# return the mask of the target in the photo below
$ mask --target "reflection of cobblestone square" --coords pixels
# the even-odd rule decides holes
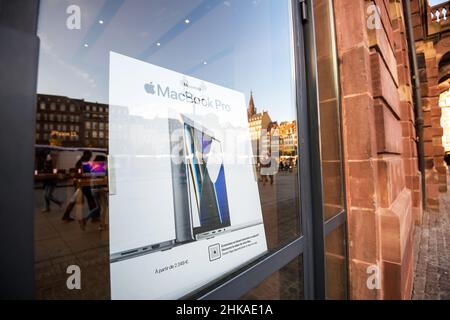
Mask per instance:
[[[40,188],[35,191],[36,196],[35,223],[35,290],[37,299],[110,299],[109,247],[108,232],[98,230],[99,224],[88,223],[86,231],[82,231],[76,221],[67,224],[61,221],[64,206],[60,209],[53,206],[51,212],[45,213],[40,212],[43,205],[43,192]],[[81,290],[68,290],[66,283],[69,276],[66,272],[69,265],[78,265],[81,270]],[[58,188],[54,191],[57,198],[67,202],[73,191],[72,187]]]

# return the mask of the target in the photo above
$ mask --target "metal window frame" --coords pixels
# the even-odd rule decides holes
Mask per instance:
[[[0,189],[2,193],[0,200],[0,229],[1,234],[0,249],[2,253],[2,262],[0,266],[0,299],[30,299],[34,297],[34,194],[33,190],[34,150],[36,115],[36,97],[39,39],[36,35],[39,1],[35,0],[0,0],[0,41],[2,45],[0,52],[0,63],[2,72],[0,74],[0,96],[2,103],[0,110],[0,145],[3,152],[2,166],[0,170]]]
[[[345,160],[345,154],[343,140],[343,126],[342,97],[342,90],[340,78],[339,63],[339,58],[337,46],[336,20],[334,8],[334,4],[335,0],[330,0],[331,6],[331,18],[333,25],[332,24],[333,32],[333,48],[336,61],[335,68],[336,79],[335,79],[338,92],[338,105],[340,142],[341,160],[342,187],[344,203],[344,209],[336,218],[340,219],[340,224],[335,227],[336,229],[343,225],[344,231],[344,248],[345,260],[344,277],[346,281],[346,299],[349,299],[350,286],[349,277],[349,270],[348,227],[348,217],[347,196],[347,192]],[[325,224],[325,230],[327,230],[329,220]]]

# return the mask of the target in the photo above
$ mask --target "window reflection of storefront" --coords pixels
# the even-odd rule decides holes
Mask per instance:
[[[36,143],[39,145],[45,145],[71,147],[107,148],[109,127],[108,120],[108,115],[109,109],[108,105],[95,102],[90,102],[80,99],[74,99],[67,97],[42,94],[38,94],[37,104],[36,125]]]
[[[88,172],[87,168],[97,166],[106,168],[109,128],[108,120],[109,112],[109,105],[63,96],[38,94],[36,111],[35,182],[35,247],[36,253],[35,258],[36,298],[41,299],[63,298],[68,299],[104,299],[109,297],[109,274],[105,271],[108,264],[108,209],[106,172]],[[88,278],[92,277],[91,284],[84,283],[84,290],[66,290],[66,268],[71,265],[79,266]]]
[[[61,208],[52,203],[50,212],[41,212],[46,200],[46,189],[41,188],[46,174],[39,163],[36,167],[35,210],[36,292],[37,298],[86,298],[111,299],[108,218],[108,184],[95,177],[83,175],[77,162],[106,161],[111,135],[118,142],[123,142],[123,150],[130,148],[138,150],[143,144],[158,143],[154,130],[157,121],[134,115],[129,111],[136,106],[134,97],[130,97],[118,106],[109,100],[110,51],[115,51],[141,62],[172,70],[241,93],[248,103],[247,121],[256,159],[254,170],[266,235],[268,254],[278,254],[288,246],[296,249],[283,259],[284,267],[269,266],[260,286],[247,288],[248,295],[243,298],[264,299],[303,299],[312,293],[303,291],[305,287],[311,287],[311,274],[304,275],[304,265],[311,257],[304,254],[306,239],[301,206],[307,199],[300,200],[300,168],[301,156],[298,151],[299,131],[306,130],[305,119],[298,119],[298,105],[295,82],[292,72],[295,64],[293,57],[294,39],[291,1],[268,0],[262,1],[202,1],[198,2],[168,1],[113,1],[101,2],[79,0],[80,12],[89,12],[81,32],[59,27],[58,23],[65,23],[66,6],[59,2],[41,1],[38,34],[41,40],[36,131],[37,161],[44,162],[50,153],[50,177],[57,186],[51,194],[63,203]],[[67,291],[65,284],[65,268],[70,264],[80,265],[87,278],[82,291]],[[90,216],[97,205],[100,209],[101,223],[82,224],[84,219]],[[259,160],[265,156],[272,157],[277,168],[272,172],[263,171],[265,164]],[[132,221],[135,216],[133,210],[124,210],[123,215]],[[68,215],[72,220],[60,221],[72,204],[74,208]],[[108,105],[92,101],[108,101],[113,107],[110,112]],[[136,177],[142,178],[142,174],[130,166]],[[216,279],[210,284],[215,287],[222,279]],[[207,46],[195,42],[200,38]],[[130,198],[130,208],[136,199]],[[158,12],[172,12],[166,16]],[[148,81],[157,81],[149,75]],[[111,129],[107,121],[112,118]]]
[[[298,141],[297,124],[296,120],[278,122],[271,119],[269,112],[265,110],[258,112],[253,94],[251,93],[247,111],[248,115],[248,120],[254,154],[258,159],[261,155],[261,145],[265,143],[273,134],[276,130],[278,142],[279,156],[277,160],[280,165],[280,169],[284,170],[285,166],[291,165],[291,163],[295,163],[297,159]]]

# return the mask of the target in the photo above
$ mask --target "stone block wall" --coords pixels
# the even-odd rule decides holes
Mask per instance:
[[[350,299],[409,299],[412,283],[412,233],[414,220],[419,221],[421,216],[420,174],[418,170],[408,53],[401,1],[387,0],[340,0],[334,2],[341,89],[343,125],[343,139],[346,169],[349,245]],[[368,272],[370,266],[377,266],[381,274],[380,289],[375,291],[367,286]],[[380,14],[380,28],[368,28],[368,6],[378,6]]]
[[[427,14],[424,7],[419,0],[410,0],[413,19],[414,35],[416,42],[421,86],[422,104],[424,116],[424,139],[426,178],[426,204],[429,209],[434,210],[439,210],[439,192],[447,192],[447,169],[444,163],[444,156],[445,152],[442,143],[443,129],[440,122],[441,116],[441,110],[439,106],[439,97],[443,90],[439,86],[439,64],[440,60],[444,54],[450,51],[450,37],[443,35],[428,35],[429,31],[428,20],[424,18]]]

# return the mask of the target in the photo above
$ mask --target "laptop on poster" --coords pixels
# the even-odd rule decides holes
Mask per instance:
[[[237,225],[232,225],[229,207],[225,167],[224,165],[222,144],[212,131],[184,116],[182,116],[184,134],[186,175],[187,175],[187,187],[189,206],[192,222],[192,233],[196,240],[214,237],[221,234],[235,231],[258,225],[264,222],[259,220]]]

